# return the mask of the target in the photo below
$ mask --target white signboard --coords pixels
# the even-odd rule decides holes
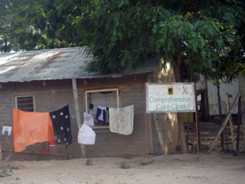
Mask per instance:
[[[146,109],[147,113],[151,113],[153,112],[157,113],[164,112],[195,112],[196,110],[195,95],[194,88],[194,84],[192,83],[182,83],[160,84],[153,84],[147,83],[146,86]]]

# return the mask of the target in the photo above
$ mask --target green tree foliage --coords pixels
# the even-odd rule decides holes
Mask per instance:
[[[90,28],[88,25],[93,23],[86,20],[90,17],[88,10],[82,5],[84,3],[89,9],[89,11],[93,9],[92,4],[89,6],[90,2],[89,1],[73,0],[69,1],[65,0],[3,0],[0,5],[1,11],[0,15],[1,19],[4,23],[0,25],[0,35],[5,35],[3,36],[10,47],[14,50],[22,49],[27,50],[47,48],[54,48],[87,45],[91,39],[90,36],[90,32],[86,31]],[[4,49],[2,47],[1,51],[9,51]]]
[[[171,61],[174,65],[178,67],[180,63],[185,63],[192,72],[202,72],[213,78],[219,74],[222,79],[228,75],[233,76],[243,66],[242,59],[244,45],[244,5],[241,0],[168,0],[164,1],[160,0],[72,0],[68,1],[64,0],[3,0],[1,5],[0,18],[1,16],[0,35],[0,46],[2,51],[8,51],[11,49],[23,49],[27,50],[34,49],[78,46],[89,45],[95,56],[92,68],[104,73],[117,72],[139,67],[152,61],[152,58],[162,58],[166,61]],[[232,65],[234,70],[230,70]]]
[[[227,76],[230,72],[225,73],[224,66],[228,66],[232,62],[235,66],[235,60],[231,56],[232,52],[237,53],[241,50],[240,37],[238,29],[242,22],[243,12],[242,5],[237,1],[140,1],[134,1],[122,0],[112,3],[108,1],[103,1],[98,9],[98,13],[95,20],[98,21],[95,31],[95,40],[92,48],[97,58],[95,65],[101,72],[115,72],[139,66],[148,61],[148,58],[157,56],[180,66],[180,63],[185,62],[191,70],[205,73],[211,71],[207,74],[211,77],[215,77],[222,67],[222,71],[220,75]]]
[[[10,43],[11,38],[10,34],[11,30],[11,25],[12,15],[10,11],[11,4],[10,1],[6,0],[2,0],[1,2],[0,0],[0,50],[6,52],[10,51],[11,47],[13,47]]]

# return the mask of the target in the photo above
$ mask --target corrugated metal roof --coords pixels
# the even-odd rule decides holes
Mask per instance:
[[[88,78],[105,77],[109,77],[109,75],[100,75],[87,70],[88,63],[92,61],[93,57],[90,53],[88,47],[73,47],[71,48],[47,49],[43,50],[27,51],[14,53],[0,54],[0,82],[4,83],[7,82],[23,82],[39,80],[56,80],[78,78],[76,79]],[[118,75],[110,75],[110,77],[115,77]]]

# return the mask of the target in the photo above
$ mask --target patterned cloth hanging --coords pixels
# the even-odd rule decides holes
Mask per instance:
[[[56,136],[56,140],[57,144],[72,144],[71,124],[70,119],[69,106],[67,105],[58,110],[54,111],[50,113],[53,125],[54,131]]]

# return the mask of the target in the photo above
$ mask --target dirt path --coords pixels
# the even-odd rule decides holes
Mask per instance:
[[[0,175],[0,184],[180,184],[245,184],[245,156],[233,157],[234,156],[212,154],[214,155],[173,155],[165,157],[139,158],[128,159],[116,158],[97,158],[92,160],[92,165],[89,166],[85,165],[85,160],[79,159],[64,161],[24,161],[18,162],[14,161],[6,163],[1,162],[0,171],[5,168],[11,176],[1,177]]]

